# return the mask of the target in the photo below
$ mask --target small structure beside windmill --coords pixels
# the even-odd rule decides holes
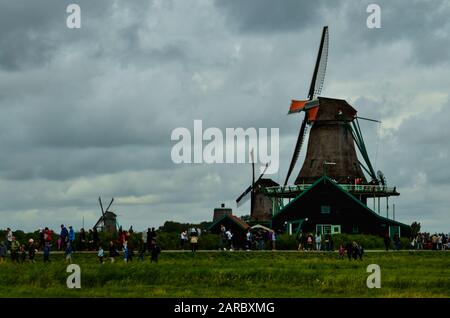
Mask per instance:
[[[247,231],[250,229],[250,226],[244,221],[240,218],[232,214],[232,208],[226,208],[223,203],[220,208],[214,209],[214,213],[213,222],[208,228],[209,231],[214,234],[221,234],[221,226],[223,226],[233,234],[233,243],[235,248],[239,248],[244,246]]]
[[[117,231],[117,216],[114,212],[110,211],[109,210],[114,200],[114,198],[112,198],[110,203],[106,209],[104,211],[103,206],[101,198],[99,196],[99,202],[101,209],[102,214],[101,216],[94,226],[97,230],[97,231],[109,233],[116,233]]]
[[[366,149],[358,119],[373,121],[378,121],[357,116],[357,110],[344,100],[317,96],[321,93],[326,70],[329,38],[328,27],[324,27],[307,100],[293,100],[288,114],[304,113],[294,151],[284,185],[267,186],[261,187],[261,192],[272,201],[271,222],[272,228],[278,231],[286,230],[290,232],[303,231],[325,234],[342,233],[383,235],[389,232],[389,235],[409,236],[411,230],[409,226],[389,218],[389,196],[400,196],[395,187],[388,187],[384,175],[379,171],[375,173]],[[310,130],[306,155],[299,173],[293,185],[287,184],[294,169],[308,130]],[[258,182],[254,182],[238,199],[237,203],[248,193],[252,194],[251,215],[259,217],[260,213],[255,209],[255,186]],[[380,209],[381,198],[386,199],[386,217],[381,216]],[[355,143],[358,149],[363,162],[358,159]],[[369,208],[369,203],[373,198],[373,209]]]

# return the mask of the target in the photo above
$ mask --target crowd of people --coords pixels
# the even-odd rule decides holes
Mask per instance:
[[[297,245],[299,250],[306,251],[310,251],[314,250],[319,251],[334,251],[334,244],[332,235],[330,234],[321,235],[320,233],[312,234],[314,233],[309,233],[299,232],[296,237]]]
[[[97,228],[86,230],[82,228],[77,234],[72,226],[67,227],[62,224],[58,235],[47,227],[39,230],[37,239],[30,238],[24,242],[18,242],[11,229],[7,227],[5,239],[0,241],[0,263],[4,262],[9,252],[11,260],[18,263],[28,261],[34,263],[36,259],[36,253],[42,250],[43,262],[49,262],[52,249],[64,252],[64,256],[67,262],[72,263],[72,254],[75,250],[79,252],[88,251],[96,251],[99,262],[103,264],[108,256],[111,262],[115,262],[116,258],[122,255],[125,262],[132,262],[136,250],[139,261],[143,261],[147,252],[149,253],[151,262],[158,262],[158,257],[161,252],[161,248],[157,242],[157,232],[154,228],[150,228],[145,232],[134,235],[134,239],[130,239],[134,232],[132,227],[127,231],[120,227],[115,237],[101,242]],[[271,230],[261,228],[248,230],[245,235],[245,241],[242,246],[238,246],[236,238],[232,230],[220,225],[220,250],[231,251],[240,248],[248,251],[253,250],[265,250],[265,244],[269,243],[272,250],[276,250],[277,233]],[[296,237],[298,251],[334,251],[335,247],[332,234],[310,233],[299,232]],[[410,249],[425,250],[450,250],[449,234],[440,234],[420,233],[410,239]],[[189,243],[192,253],[198,252],[201,229],[191,228],[180,233],[180,248],[184,249]],[[351,259],[362,259],[364,248],[358,242],[353,241],[340,245],[338,249],[339,257],[343,258],[345,254]],[[399,235],[395,234],[392,239],[387,232],[383,239],[386,251],[390,249],[401,250],[401,241]]]
[[[255,230],[248,229],[245,235],[245,241],[243,246],[239,246],[236,238],[234,234],[230,228],[227,229],[224,225],[221,225],[220,230],[220,234],[219,249],[226,251],[232,251],[240,247],[248,251],[253,250],[264,250],[266,242],[269,242],[271,250],[276,250],[276,246],[277,236],[276,232],[271,230],[270,231],[262,229],[253,229]]]
[[[151,262],[158,262],[158,257],[162,250],[157,243],[157,236],[155,228],[148,229],[146,233],[142,233],[136,246],[130,238],[133,233],[132,226],[128,231],[124,230],[120,227],[116,237],[112,239],[106,244],[100,240],[98,232],[96,228],[86,231],[82,228],[79,233],[76,233],[72,226],[66,227],[62,224],[61,229],[59,234],[55,234],[54,231],[48,228],[40,229],[37,242],[32,237],[25,243],[20,243],[13,234],[11,229],[7,227],[5,240],[0,240],[0,263],[4,263],[9,251],[11,260],[18,263],[23,262],[35,262],[36,253],[42,251],[44,262],[50,262],[50,257],[52,248],[64,252],[64,257],[68,263],[72,263],[72,255],[75,250],[80,252],[87,251],[96,251],[100,263],[104,263],[105,255],[104,247],[108,247],[110,261],[113,263],[122,253],[124,262],[128,262],[132,261],[135,254],[135,248],[137,248],[139,260],[143,261],[147,250],[150,255]]]
[[[199,237],[201,233],[200,229],[192,228],[189,231],[187,230],[182,231],[180,235],[180,247],[183,251],[189,240],[190,246],[190,248],[193,253],[197,252],[199,247]]]
[[[430,233],[418,233],[417,236],[413,237],[410,243],[410,248],[420,250],[424,249],[429,250],[450,250],[450,239],[449,234],[439,233],[435,233],[431,235]]]

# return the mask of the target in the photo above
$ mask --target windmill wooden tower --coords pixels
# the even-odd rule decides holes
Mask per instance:
[[[381,234],[387,232],[400,232],[400,228],[406,233],[410,230],[408,226],[389,219],[389,197],[399,195],[395,188],[386,187],[384,175],[380,172],[375,173],[366,149],[358,119],[377,121],[357,116],[357,111],[344,100],[318,96],[322,91],[327,65],[329,37],[328,27],[324,26],[318,52],[307,100],[292,100],[288,114],[304,113],[294,151],[283,187],[269,187],[264,190],[273,200],[273,214],[272,222],[276,228],[292,222],[303,225],[310,231],[326,234],[341,232]],[[305,159],[293,186],[287,184],[294,169],[308,130],[310,130]],[[386,198],[386,218],[380,216],[380,201],[382,197]],[[369,197],[374,199],[373,211],[367,205]],[[287,198],[294,201],[285,206],[284,201]],[[362,160],[358,158],[355,145],[358,149]],[[376,211],[376,200],[378,200],[378,215]],[[368,174],[367,179],[363,170]]]

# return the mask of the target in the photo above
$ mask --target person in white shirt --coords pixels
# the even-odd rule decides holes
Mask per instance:
[[[8,250],[12,248],[11,247],[13,239],[13,235],[12,231],[8,226],[7,231],[7,248]]]
[[[180,235],[180,244],[182,249],[184,250],[184,247],[188,240],[188,238],[187,231],[183,231]]]
[[[227,238],[227,245],[230,251],[234,250],[233,249],[233,246],[232,241],[233,235],[230,230],[227,230],[225,233],[225,234]]]

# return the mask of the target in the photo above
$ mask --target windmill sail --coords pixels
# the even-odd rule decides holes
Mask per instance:
[[[291,174],[295,166],[295,165],[300,153],[301,147],[303,143],[305,133],[306,131],[307,115],[305,112],[305,117],[303,121],[302,122],[297,140],[293,155],[286,179],[284,185],[286,185]]]
[[[328,50],[329,38],[328,27],[324,26],[323,30],[320,44],[317,58],[311,83],[308,95],[309,100],[311,100],[321,93],[323,86],[326,71],[328,55]]]
[[[328,27],[324,26],[314,71],[309,90],[308,97],[309,101],[312,101],[316,96],[320,94],[323,87],[327,64],[328,54],[328,48],[329,38]],[[305,109],[305,116],[301,125],[295,148],[284,184],[286,185],[298,159],[303,141],[308,120],[308,109],[306,109],[306,101],[298,101],[295,105],[293,100],[289,113],[298,112]]]
[[[103,220],[105,217],[105,210],[104,212],[102,201],[100,196],[99,198],[99,203],[101,208],[102,216]]]
[[[246,202],[247,202],[250,197],[249,195],[253,188],[253,186],[251,185],[236,199],[237,207],[239,207]]]

